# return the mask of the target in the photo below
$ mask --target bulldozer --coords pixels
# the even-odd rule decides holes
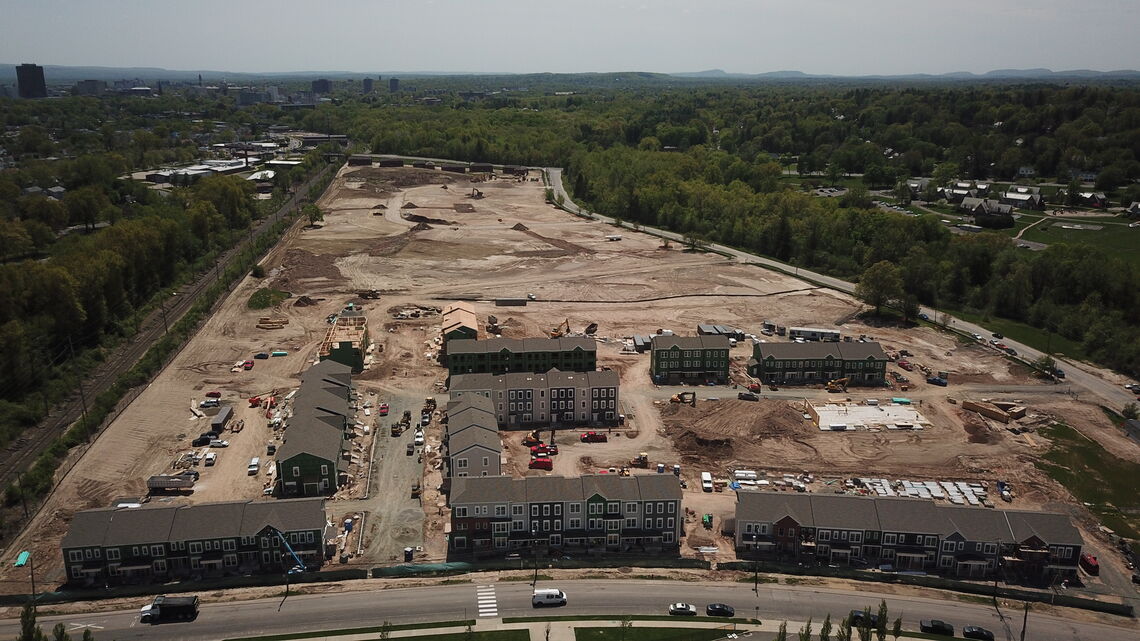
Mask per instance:
[[[681,392],[676,394],[675,394],[670,398],[670,402],[673,403],[688,404],[694,407],[696,406],[696,392]]]
[[[541,444],[542,441],[539,430],[536,430],[529,433],[524,437],[522,442],[524,446],[535,446]]]
[[[552,338],[559,338],[571,332],[568,320],[567,319],[547,333]]]
[[[830,381],[825,385],[828,392],[846,392],[849,381],[849,377],[842,377],[844,378],[835,379]]]
[[[639,455],[629,461],[629,466],[637,468],[649,468],[648,454],[645,452],[640,452]]]

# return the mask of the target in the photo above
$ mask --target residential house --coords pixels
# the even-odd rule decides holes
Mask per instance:
[[[1016,208],[1040,210],[1044,209],[1045,203],[1044,199],[1038,187],[1016,185],[1012,185],[1000,198],[1000,203],[1011,205]]]
[[[748,363],[749,374],[765,382],[776,384],[812,384],[847,378],[850,385],[882,385],[885,381],[887,357],[878,342],[853,342],[847,343],[809,342],[804,343],[756,343],[753,348],[753,356]]]
[[[364,359],[370,345],[366,319],[360,310],[344,310],[338,315],[333,324],[327,331],[318,351],[320,361],[331,360],[350,366],[353,373],[362,373],[364,366]]]
[[[730,345],[727,335],[700,335],[692,337],[684,337],[672,335],[654,335],[650,345],[651,354],[650,372],[653,380],[661,383],[676,384],[682,382],[704,383],[708,382],[723,383],[727,382],[729,374],[729,353]]]
[[[1017,173],[1018,177],[1035,177],[1037,173],[1034,167],[1028,166],[1019,166]]]
[[[468,302],[456,302],[443,308],[441,319],[441,330],[445,344],[452,339],[478,339],[478,333],[477,318],[472,305]]]
[[[449,391],[453,399],[460,400],[472,395],[482,396],[493,401],[493,411],[499,427],[505,429],[548,427],[589,424],[594,425],[614,425],[620,422],[619,376],[616,371],[570,372],[553,370],[544,374],[516,373],[498,375],[486,374],[462,374],[451,377]]]
[[[501,374],[518,372],[542,373],[554,369],[564,371],[587,372],[597,370],[596,343],[594,339],[583,337],[563,337],[564,338],[516,339],[497,338],[482,341],[456,338],[448,341],[446,362],[450,375],[477,373]]]
[[[333,360],[327,360],[312,366],[303,374],[301,385],[294,396],[292,416],[288,420],[283,442],[276,453],[276,480],[278,496],[308,496],[333,494],[345,478],[348,465],[344,455],[353,415],[351,405],[351,367]]]
[[[924,177],[922,178],[914,178],[907,180],[907,186],[911,194],[911,197],[916,199],[921,198],[930,182],[932,178]]]
[[[449,404],[446,414],[447,418],[444,441],[447,452],[445,477],[498,476],[502,473],[501,458],[502,445],[499,436],[491,399],[474,394]]]
[[[677,554],[684,518],[681,502],[682,494],[678,479],[671,475],[644,474],[627,477],[591,474],[575,478],[551,476],[512,479],[504,477],[453,478],[449,499],[451,515],[448,549],[454,555],[475,557],[507,554],[525,548],[551,553],[586,553]]]
[[[243,501],[189,505],[155,505],[87,510],[76,513],[60,545],[69,584],[84,586],[146,582],[275,572],[294,567],[295,562],[288,548],[292,548],[308,570],[318,570],[325,558],[323,547],[327,525],[323,499],[295,499],[278,501]]]
[[[795,562],[811,560],[827,564],[888,565],[896,569],[936,573],[965,578],[984,578],[998,572],[1008,580],[1042,582],[1053,576],[1074,576],[1084,541],[1067,516],[1061,514],[941,505],[924,499],[823,494],[789,494],[759,491],[737,492],[735,543],[740,557]]]
[[[958,208],[965,211],[972,216],[976,225],[991,228],[1006,228],[1014,225],[1012,205],[1004,204],[997,200],[977,198],[964,198]]]

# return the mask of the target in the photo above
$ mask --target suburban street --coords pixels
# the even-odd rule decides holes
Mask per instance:
[[[1121,386],[1106,380],[1098,374],[1075,362],[1054,356],[1058,366],[1065,370],[1066,377],[1062,384],[1072,388],[1086,391],[1100,398],[1110,407],[1119,409],[1128,403],[1136,400],[1135,396]],[[754,264],[775,269],[838,291],[853,294],[855,287],[853,283],[767,258],[748,253],[719,244],[709,243],[707,249],[730,256],[744,264]],[[544,168],[556,197],[561,196],[563,200],[562,207],[571,212],[586,215],[584,211],[571,200],[562,183],[562,168]],[[946,314],[948,328],[969,334],[980,334],[986,341],[991,335],[991,330]],[[1004,337],[1001,342],[1017,351],[1020,358],[1031,362],[1041,357],[1043,352]],[[683,243],[685,238],[681,234],[643,226],[642,231],[650,231],[653,235]],[[944,312],[922,306],[919,310],[933,319],[941,318]],[[612,223],[613,219],[592,212],[587,214],[598,220]]]
[[[242,602],[204,604],[195,623],[141,624],[136,611],[40,617],[39,623],[46,631],[61,621],[75,639],[90,627],[98,640],[156,639],[198,641],[266,634],[294,633],[381,625],[386,621],[396,624],[476,618],[479,610],[475,583],[295,596]],[[690,601],[702,609],[707,603],[723,602],[735,607],[739,617],[758,618],[766,624],[787,620],[792,631],[810,617],[817,626],[829,612],[834,623],[852,609],[877,608],[881,595],[865,591],[859,594],[822,588],[761,584],[757,595],[748,583],[694,583],[679,581],[540,581],[538,588],[559,588],[567,594],[568,606],[536,612],[530,605],[531,585],[524,581],[493,584],[496,616],[477,620],[488,623],[498,623],[502,617],[586,615],[665,614],[669,602]],[[886,596],[890,619],[902,615],[905,630],[916,630],[919,618],[940,618],[960,628],[964,625],[980,625],[993,631],[997,639],[1015,640],[1021,635],[1022,610],[1004,611],[999,615],[992,606],[953,600]],[[1081,622],[1030,612],[1026,638],[1036,641],[1125,641],[1137,638],[1135,628]],[[19,632],[18,619],[0,622],[0,638],[15,638]],[[1122,625],[1134,626],[1132,620],[1120,619]],[[148,601],[140,597],[139,606]]]

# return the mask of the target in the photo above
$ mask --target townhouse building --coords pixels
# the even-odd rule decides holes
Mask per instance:
[[[451,377],[449,392],[453,399],[460,400],[475,395],[490,399],[499,429],[511,429],[581,425],[614,425],[620,421],[619,375],[614,371],[566,372],[553,370],[544,374],[516,373],[499,375],[485,374],[462,374]]]
[[[997,573],[1009,580],[1039,582],[1055,576],[1074,576],[1084,541],[1067,516],[1061,514],[941,505],[922,499],[743,491],[737,493],[735,540],[741,558],[793,561],[812,560],[826,564],[887,565],[899,570],[928,572],[966,578],[984,578]]]
[[[470,395],[447,405],[444,439],[446,454],[445,484],[452,477],[476,476],[480,477],[499,476],[502,472],[502,448],[491,399],[480,395]]]
[[[327,525],[323,499],[312,498],[272,501],[243,501],[174,506],[164,505],[86,510],[76,513],[61,543],[61,550],[68,583],[77,586],[95,586],[277,572],[292,568],[295,562],[289,548],[300,557],[307,570],[317,570],[325,560],[324,544]]]
[[[690,337],[684,337],[672,335],[654,335],[651,340],[650,348],[651,354],[650,373],[655,382],[667,384],[686,382],[701,384],[711,382],[721,384],[727,382],[729,374],[729,355],[730,345],[728,337],[724,335],[701,335]]]
[[[449,499],[451,514],[448,535],[449,552],[456,557],[482,557],[508,554],[527,547],[548,553],[592,553],[677,554],[684,519],[679,482],[675,476],[651,474],[626,477],[590,474],[575,478],[549,476],[514,479],[506,477],[470,477],[453,479]]]
[[[514,339],[500,338],[481,340],[453,338],[446,342],[446,364],[450,376],[475,373],[501,374],[519,372],[542,373],[555,369],[562,371],[587,372],[597,370],[596,343],[594,339],[585,337],[565,337],[559,338]]]
[[[835,343],[819,342],[797,343],[765,343],[754,343],[752,358],[748,362],[748,373],[766,383],[783,384],[805,384],[820,383],[845,378],[853,385],[881,385],[885,383],[887,357],[878,342],[851,342]]]
[[[287,423],[282,444],[276,452],[276,496],[313,496],[333,494],[347,473],[346,442],[353,419],[351,404],[351,366],[329,359],[312,366],[302,376],[302,382],[293,400],[293,412]]]

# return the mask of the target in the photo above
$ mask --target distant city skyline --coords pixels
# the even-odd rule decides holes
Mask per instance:
[[[990,71],[1007,68],[1087,69],[1101,71],[1136,68],[1140,59],[1140,3],[1133,0],[1087,0],[1081,3],[1061,0],[962,0],[952,3],[893,0],[803,0],[794,3],[765,0],[656,1],[582,0],[572,3],[441,0],[410,2],[347,0],[319,4],[297,0],[201,1],[189,5],[138,0],[108,0],[78,3],[71,0],[0,0],[0,61],[15,64],[203,69],[248,73],[333,71],[362,74],[390,70],[472,73],[561,73],[638,71],[676,73],[721,69],[734,74],[794,70],[812,74],[857,76]]]

